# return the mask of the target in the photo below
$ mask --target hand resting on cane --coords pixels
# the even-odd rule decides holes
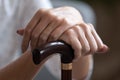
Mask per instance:
[[[89,61],[91,57],[90,53],[91,54],[93,54],[96,52],[106,52],[108,48],[102,41],[95,30],[92,24],[88,24],[83,21],[82,17],[78,11],[74,8],[70,7],[62,7],[58,8],[55,8],[47,10],[48,9],[40,9],[34,16],[28,24],[26,28],[24,29],[17,30],[18,34],[23,35],[22,49],[24,53],[24,51],[26,51],[30,43],[31,49],[33,49],[38,46],[39,46],[44,43],[46,43],[50,41],[62,40],[66,42],[71,45],[75,52],[75,58],[73,64],[73,78],[78,80],[79,79],[83,78],[87,75],[89,66]]]

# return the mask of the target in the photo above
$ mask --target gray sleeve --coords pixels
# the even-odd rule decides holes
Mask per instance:
[[[16,3],[15,16],[14,15],[16,26],[16,30],[19,29],[26,27],[28,23],[32,18],[37,11],[38,10],[41,8],[51,8],[52,6],[52,5],[49,0],[16,0]],[[22,38],[18,36],[17,39],[18,37],[18,41],[19,51],[17,52],[20,52],[21,51],[20,46],[21,46]]]
[[[51,8],[52,6],[52,5],[49,0],[20,0],[19,7],[18,11],[16,12],[18,12],[19,24],[21,27],[26,27],[26,26],[33,16],[37,11],[38,10],[41,8]]]

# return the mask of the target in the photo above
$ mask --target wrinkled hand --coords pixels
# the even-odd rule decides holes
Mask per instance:
[[[18,34],[24,35],[23,36],[22,48],[23,52],[26,51],[29,45],[30,44],[32,48],[33,49],[38,46],[39,46],[44,43],[51,41],[54,41],[59,39],[64,41],[71,45],[75,52],[75,59],[79,59],[77,58],[83,55],[94,54],[96,52],[101,52],[103,53],[107,51],[108,49],[108,47],[104,44],[95,30],[92,24],[87,24],[83,21],[81,16],[79,12],[75,9],[70,7],[60,7],[62,8],[49,9],[51,10],[40,9],[31,20],[25,29],[18,30]]]
[[[41,9],[36,12],[38,13],[36,13],[28,24],[24,31],[22,45],[22,50],[23,52],[26,51],[29,45],[29,42],[33,50],[36,46],[40,46],[40,45],[49,41],[55,40],[59,39],[62,34],[68,29],[72,27],[77,24],[81,24],[79,23],[83,22],[82,18],[79,12],[75,9],[71,7],[59,7],[61,8],[49,9],[50,10],[46,9]]]
[[[66,42],[71,45],[75,52],[74,51],[75,55],[75,59],[77,59],[81,56],[87,55],[90,54],[94,54],[95,52],[104,53],[108,50],[108,47],[104,44],[99,36],[95,30],[92,24],[81,23],[81,24],[75,26],[69,29],[65,32],[64,33],[60,38],[62,40]]]

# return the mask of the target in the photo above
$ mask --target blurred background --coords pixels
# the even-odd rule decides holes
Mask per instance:
[[[95,55],[94,58],[94,68],[93,75],[91,80],[120,80],[120,51],[119,44],[120,46],[120,35],[119,37],[120,31],[120,1],[118,0],[85,0],[93,9],[95,13],[96,17],[96,23],[97,31],[103,40],[109,47],[110,49],[108,53],[107,54],[99,55]]]
[[[120,46],[120,35],[119,37],[120,31],[120,1],[118,0],[95,0],[97,1],[93,0],[86,0],[86,1],[93,9],[95,13],[96,17],[96,23],[97,31],[102,38],[105,43],[109,46],[110,50],[107,54],[99,55],[95,55],[94,58],[94,62],[95,62],[94,66],[94,70],[93,75],[91,80],[120,80],[120,51],[119,44]]]
[[[91,78],[91,80],[120,80],[120,47],[119,49],[120,41],[120,7],[120,1],[118,0],[51,0],[54,7],[65,6],[71,6],[75,7],[80,11],[83,16],[84,20],[88,23],[93,23],[95,26],[98,33],[105,43],[109,46],[110,50],[106,53],[108,54],[95,54],[94,57],[94,67],[93,74]],[[58,80],[53,77],[52,76],[49,72],[44,66],[42,70],[36,78],[35,80],[40,80],[37,78],[43,78],[43,76],[45,76],[43,80]],[[47,76],[43,75],[46,74]]]

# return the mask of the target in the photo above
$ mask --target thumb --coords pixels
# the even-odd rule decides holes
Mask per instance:
[[[16,31],[17,33],[18,34],[22,36],[24,35],[24,30],[26,29],[20,29]]]

